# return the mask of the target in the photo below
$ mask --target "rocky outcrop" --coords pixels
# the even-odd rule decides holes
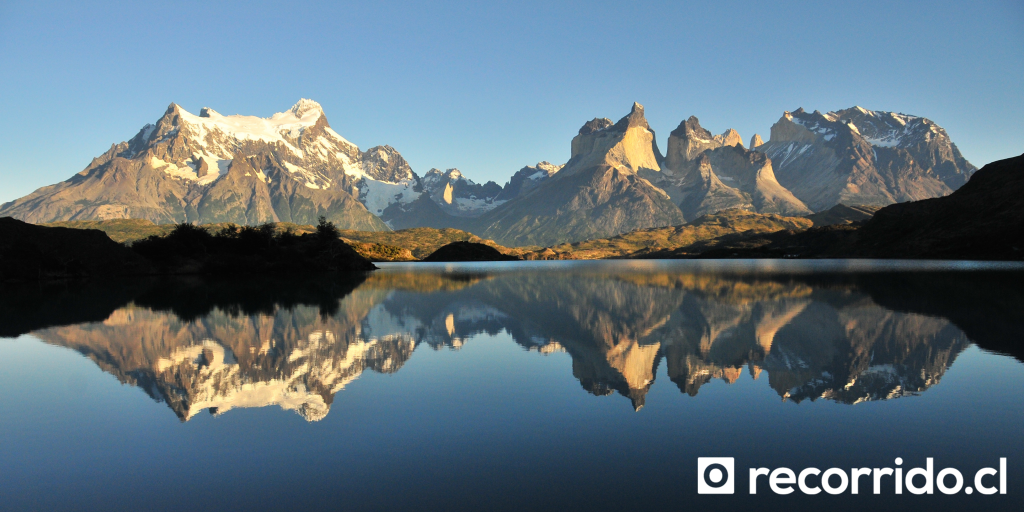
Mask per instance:
[[[407,180],[415,180],[416,176],[406,160],[393,147],[387,145],[370,148],[361,154],[361,169],[366,176],[378,181],[392,183],[397,183]]]
[[[749,149],[753,150],[764,144],[763,140],[759,134],[754,134],[751,139]]]
[[[458,169],[453,168],[445,171],[437,169],[430,169],[421,180],[424,191],[446,214],[455,217],[477,217],[497,206],[500,202],[494,201],[503,188],[491,180],[483,184],[478,184],[464,177]]]
[[[742,140],[735,130],[729,129],[721,135],[713,136],[711,132],[701,127],[699,121],[694,115],[686,120],[681,122],[677,128],[670,133],[668,144],[668,152],[666,156],[666,166],[672,169],[676,169],[684,167],[686,163],[693,160],[706,151],[725,146],[737,146],[742,147]]]
[[[647,122],[641,104],[634,103],[630,113],[614,124],[606,118],[592,120],[584,125],[572,140],[570,161],[563,170],[566,175],[601,164],[613,167],[623,167],[634,174],[641,169],[660,170],[661,153],[658,149],[654,133]]]
[[[541,185],[549,178],[564,167],[564,165],[556,165],[544,161],[532,166],[525,166],[514,174],[494,199],[495,202],[504,202],[529,193]]]
[[[771,160],[762,153],[744,149],[735,130],[729,130],[721,136],[711,136],[710,132],[701,127],[697,118],[692,116],[678,126],[669,137],[669,153],[662,172],[643,172],[643,176],[668,193],[687,219],[694,219],[704,215],[735,208],[761,213],[773,213],[790,216],[812,213],[804,204],[778,183],[774,174]]]

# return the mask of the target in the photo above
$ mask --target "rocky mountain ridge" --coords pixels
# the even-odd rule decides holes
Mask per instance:
[[[883,111],[871,111],[858,107],[827,113],[818,112],[808,113],[802,109],[786,113],[772,127],[770,140],[757,148],[773,160],[779,183],[790,190],[813,210],[820,211],[840,203],[851,205],[863,204],[884,206],[889,204],[944,196],[964,184],[977,169],[963,158],[944,130],[928,119]]]
[[[653,132],[645,119],[642,106],[634,102],[631,112],[613,124],[608,118],[596,118],[583,125],[571,144],[571,157],[568,163],[534,190],[497,207],[476,220],[474,227],[485,237],[504,245],[537,245],[548,246],[563,242],[600,238],[644,228],[683,224],[685,220],[682,214],[666,193],[639,175],[640,171],[659,171],[662,158]]]
[[[0,214],[36,223],[69,220],[139,218],[156,222],[313,223],[321,214],[343,229],[374,231],[418,227],[453,228],[471,231],[506,245],[552,245],[608,237],[640,229],[678,225],[706,214],[737,208],[757,213],[802,216],[838,205],[883,205],[945,195],[964,184],[976,169],[966,161],[941,127],[925,118],[856,107],[828,113],[786,112],[772,128],[768,142],[755,133],[748,149],[735,129],[714,136],[691,115],[669,135],[664,156],[639,104],[617,122],[599,117],[585,123],[570,143],[570,160],[561,166],[544,162],[518,170],[505,185],[473,182],[457,169],[431,169],[420,177],[395,148],[385,145],[362,150],[332,130],[319,103],[303,99],[286,111],[267,118],[220,114],[206,107],[196,116],[172,104],[156,123],[144,126],[132,139],[115,145],[70,180],[43,188],[0,207]]]

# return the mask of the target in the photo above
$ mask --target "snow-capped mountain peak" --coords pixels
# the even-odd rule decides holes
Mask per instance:
[[[311,100],[302,99],[286,112],[277,113],[268,118],[261,118],[256,116],[234,115],[225,116],[208,107],[203,108],[198,116],[192,114],[180,107],[175,109],[183,122],[193,128],[191,135],[202,141],[213,135],[217,138],[229,138],[241,141],[259,141],[274,144],[281,143],[298,153],[298,148],[294,147],[294,140],[302,135],[304,131],[316,125],[324,115],[319,104]],[[355,146],[327,127],[325,132],[339,143],[346,146]]]
[[[319,103],[313,100],[302,98],[289,110],[296,118],[302,119],[314,115],[318,117],[323,115],[323,109]]]

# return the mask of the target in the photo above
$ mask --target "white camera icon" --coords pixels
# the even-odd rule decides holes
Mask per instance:
[[[699,457],[697,463],[698,475],[698,494],[734,494],[734,457]]]

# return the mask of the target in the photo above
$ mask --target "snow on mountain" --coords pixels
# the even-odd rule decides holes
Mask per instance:
[[[360,203],[352,175],[361,169],[361,155],[357,147],[332,130],[320,105],[304,98],[287,110],[266,118],[240,115],[225,116],[206,107],[197,116],[172,103],[155,123],[146,125],[129,141],[115,144],[74,177],[1,206],[0,212],[30,222],[119,218],[140,218],[158,222],[233,222],[243,224],[270,222],[315,223],[321,215],[345,229],[383,230],[388,227]]]
[[[210,108],[203,108],[198,116],[181,109],[180,113],[182,120],[193,128],[193,135],[202,142],[208,139],[207,135],[219,133],[240,140],[257,140],[273,144],[280,143],[293,150],[296,154],[300,154],[300,149],[292,146],[291,142],[302,135],[303,131],[307,128],[313,127],[324,114],[320,105],[313,100],[302,99],[287,111],[275,114],[268,118],[240,115],[223,116]],[[325,131],[339,144],[354,146],[328,127]],[[230,148],[222,148],[229,152]]]
[[[482,184],[478,184],[469,179],[464,177],[460,170],[454,168],[444,171],[434,168],[427,172],[421,180],[423,188],[445,213],[457,217],[476,217],[493,209],[505,201],[495,199],[503,189],[492,180]]]
[[[514,174],[506,184],[498,195],[494,199],[495,203],[499,201],[503,202],[526,194],[538,187],[564,167],[564,164],[560,165],[555,165],[546,161],[542,161],[533,166],[525,166]]]
[[[267,118],[242,115],[225,116],[208,107],[202,108],[199,115],[195,115],[176,105],[172,105],[167,114],[177,117],[168,123],[163,118],[155,125],[146,125],[130,143],[132,157],[173,138],[183,140],[188,151],[179,158],[171,152],[171,159],[163,155],[150,155],[151,164],[173,177],[194,182],[198,185],[209,185],[226,174],[232,160],[239,154],[247,155],[268,147],[275,153],[279,162],[294,178],[308,188],[322,190],[330,188],[334,182],[328,169],[339,168],[346,174],[359,174],[358,148],[329,127],[321,106],[315,101],[302,99],[291,108]]]

